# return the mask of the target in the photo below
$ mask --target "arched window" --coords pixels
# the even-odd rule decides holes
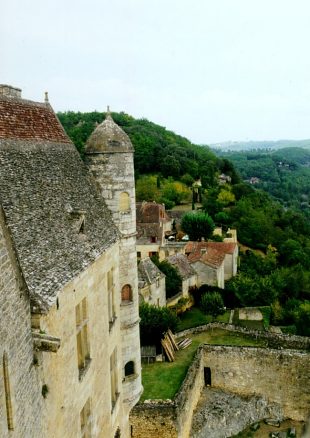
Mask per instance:
[[[4,379],[5,399],[6,403],[7,421],[8,430],[14,430],[13,423],[13,416],[11,398],[10,383],[9,378],[8,361],[8,357],[6,352],[4,352],[3,357],[3,371]]]
[[[121,296],[121,298],[122,302],[127,301],[132,301],[132,289],[130,285],[128,284],[127,284],[122,287]]]
[[[134,366],[134,362],[132,361],[130,361],[126,363],[125,368],[125,377],[133,375],[135,373]]]
[[[128,193],[127,192],[123,192],[120,194],[119,201],[119,209],[121,212],[125,212],[129,210],[130,210],[130,198]]]

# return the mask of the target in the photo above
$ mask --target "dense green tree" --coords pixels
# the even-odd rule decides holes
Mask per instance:
[[[185,214],[182,218],[181,225],[182,230],[189,236],[190,240],[201,240],[202,238],[207,239],[211,236],[215,226],[213,221],[211,217],[207,213],[201,212],[190,212]]]
[[[159,261],[158,257],[152,257],[152,260],[157,266],[166,276],[165,283],[166,281],[166,297],[167,299],[179,293],[182,289],[182,279],[179,273],[175,267],[170,264],[167,260]]]
[[[140,323],[140,339],[141,345],[155,345],[160,348],[160,342],[162,338],[164,333],[170,328],[174,332],[176,331],[179,321],[175,313],[166,307],[159,307],[145,303],[141,304],[139,309]]]
[[[210,314],[215,317],[216,316],[224,313],[225,312],[224,307],[224,303],[221,294],[218,292],[207,292],[202,295],[200,305],[202,311],[206,314]]]

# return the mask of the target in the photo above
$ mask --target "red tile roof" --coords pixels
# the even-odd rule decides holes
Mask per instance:
[[[16,99],[8,98],[4,96],[0,96],[0,139],[35,140],[44,140],[54,142],[67,143],[71,143],[49,103],[39,103],[17,98]]]
[[[185,247],[185,253],[188,254],[188,259],[190,263],[194,263],[200,261],[209,265],[216,268],[220,267],[224,260],[226,254],[232,254],[236,247],[237,243],[225,242],[191,242],[193,241],[187,243]]]

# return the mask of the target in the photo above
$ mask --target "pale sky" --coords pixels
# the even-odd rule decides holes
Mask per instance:
[[[124,111],[137,118],[144,117],[196,142],[205,144],[230,140],[310,139],[310,0],[57,0],[2,0],[0,26],[0,82],[23,88],[23,97],[33,100],[44,101],[44,90],[49,92],[50,101],[55,111],[105,111],[108,104],[113,111]]]

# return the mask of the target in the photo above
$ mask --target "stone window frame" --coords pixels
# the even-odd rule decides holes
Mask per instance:
[[[119,210],[121,214],[126,214],[131,212],[131,205],[130,194],[126,191],[124,191],[120,193],[119,198]]]
[[[132,360],[131,360],[127,362],[124,367],[124,376],[125,380],[130,377],[135,376],[135,362]]]
[[[7,424],[8,430],[14,431],[13,413],[11,395],[9,373],[8,356],[6,351],[4,351],[3,356],[3,372],[4,384],[5,400],[6,408],[7,420]]]
[[[90,355],[89,341],[88,324],[89,322],[88,315],[87,298],[85,297],[75,306],[76,326],[77,355],[78,362],[79,380],[81,380],[88,368],[91,360]]]
[[[116,310],[115,297],[115,287],[114,268],[111,268],[107,273],[107,283],[108,303],[108,308],[109,326],[109,330],[111,330],[117,318]]]
[[[121,304],[131,304],[133,301],[133,293],[132,286],[129,284],[127,283],[122,287],[121,292]],[[128,290],[129,288],[129,292]]]
[[[120,394],[119,392],[118,371],[118,356],[117,347],[115,347],[110,357],[110,376],[111,404],[112,408],[111,411],[113,412],[114,409]]]
[[[91,438],[91,403],[90,398],[88,398],[82,409],[80,413],[81,436],[81,438]]]

